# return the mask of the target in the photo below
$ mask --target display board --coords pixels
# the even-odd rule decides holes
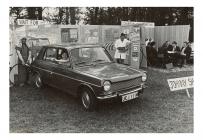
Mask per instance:
[[[34,26],[28,26],[26,30],[26,33],[27,37],[40,38],[48,38],[51,45],[52,44],[61,44],[61,33],[60,26],[56,25],[39,25],[39,27],[38,25],[36,29]]]
[[[158,47],[161,47],[165,41],[170,41],[171,44],[174,40],[175,41],[178,43],[178,46],[182,47],[184,41],[188,41],[189,39],[189,35],[190,25],[174,25],[172,26],[156,26],[155,29],[155,42],[156,42]]]
[[[97,43],[101,42],[101,34],[100,27],[96,25],[86,25],[84,26],[80,26],[80,33],[81,37],[80,39],[80,43],[87,44],[99,44]]]
[[[130,62],[131,66],[135,68],[139,69],[140,65],[140,27],[136,26],[133,26],[131,32],[129,34],[129,41],[130,39],[132,43],[131,47]]]
[[[114,45],[116,40],[120,38],[121,28],[121,26],[104,25],[103,25],[101,27],[100,25],[102,32],[102,44],[107,50],[114,59],[115,50]]]
[[[147,67],[147,57],[146,50],[145,39],[148,38],[146,39],[152,38],[150,39],[154,40],[154,33],[155,27],[155,23],[151,22],[141,22],[125,21],[121,21],[121,26],[136,26],[140,27],[140,59],[139,57],[140,63],[140,67]]]
[[[117,41],[115,40],[119,39],[121,31],[121,27],[119,26],[104,25],[101,26],[102,32],[102,43],[107,43]]]
[[[79,40],[78,35],[78,29],[76,28],[61,28],[61,42],[64,43],[73,43],[78,42],[78,38]]]
[[[127,39],[129,39],[132,43],[130,48],[127,54],[127,58],[129,58],[124,62],[126,63],[137,69],[139,69],[140,65],[140,27],[138,26],[130,25],[128,26],[122,26],[122,32],[125,34],[127,34]]]

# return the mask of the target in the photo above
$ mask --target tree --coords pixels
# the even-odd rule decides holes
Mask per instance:
[[[9,14],[14,20],[15,23],[17,19],[20,19],[25,18],[26,15],[24,11],[25,11],[25,8],[23,7],[10,7],[9,10]]]
[[[42,14],[43,8],[41,7],[26,7],[27,11],[27,18],[30,19],[42,20]]]
[[[28,19],[43,20],[49,21],[49,22],[57,24],[70,24],[74,25],[75,24],[80,20],[78,15],[79,13],[79,8],[75,7],[59,7],[53,8],[45,7],[10,7],[10,10],[9,15],[13,17],[16,21],[16,19],[24,18]],[[52,10],[55,9],[56,12],[54,13],[50,12],[46,12],[45,16],[42,16],[43,14],[44,9],[48,9]]]
[[[90,24],[94,24],[98,25],[101,24],[110,25],[108,24],[115,25],[120,25],[121,20],[127,20],[143,22],[155,22],[156,25],[162,25],[191,24],[192,19],[194,18],[188,18],[188,15],[193,15],[193,8],[191,7],[90,7],[86,8],[87,12],[85,14],[86,16],[85,23]]]

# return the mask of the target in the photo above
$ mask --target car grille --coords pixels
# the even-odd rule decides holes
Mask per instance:
[[[124,81],[116,82],[117,83],[112,83],[112,87],[111,90],[113,91],[117,91],[127,89],[127,88],[139,86],[142,82],[142,77],[137,77],[139,78]]]

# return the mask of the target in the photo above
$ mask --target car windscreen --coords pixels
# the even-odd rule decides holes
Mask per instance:
[[[112,62],[111,58],[110,57],[107,53],[105,49],[101,47],[85,47],[83,48],[76,48],[71,50],[71,57],[73,64],[78,65],[87,65],[92,64],[107,63]]]

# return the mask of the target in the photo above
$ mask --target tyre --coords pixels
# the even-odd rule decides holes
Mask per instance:
[[[39,75],[41,74],[36,74],[34,83],[37,88],[42,88],[44,86],[42,80],[41,76]]]
[[[97,104],[96,99],[93,93],[88,89],[83,89],[80,97],[80,100],[83,107],[86,111],[92,111],[96,109]]]

